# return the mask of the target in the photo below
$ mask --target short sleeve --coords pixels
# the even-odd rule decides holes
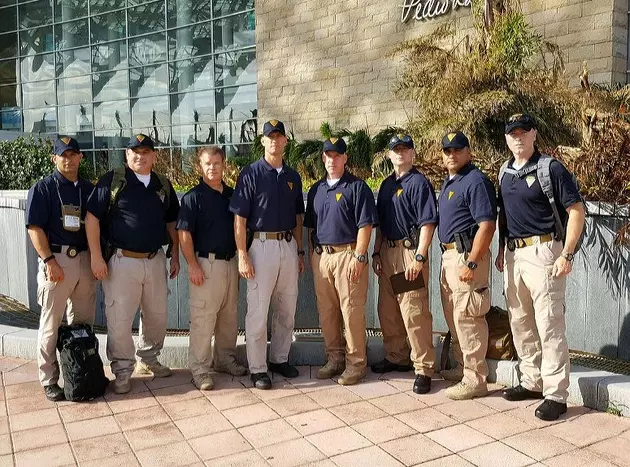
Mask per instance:
[[[302,181],[300,176],[296,171],[297,189],[297,193],[296,200],[295,211],[297,215],[305,213],[305,209],[303,197],[303,188]]]
[[[418,188],[418,195],[416,198],[416,207],[417,217],[416,222],[419,227],[429,224],[436,224],[438,220],[435,193],[432,185],[425,177]]]
[[[46,228],[49,222],[50,214],[50,205],[48,191],[44,183],[41,181],[37,183],[29,190],[27,198],[26,219],[26,226],[37,226],[42,228]]]
[[[307,198],[307,202],[305,214],[303,222],[304,227],[312,229],[316,229],[316,217],[314,205],[314,200],[318,185],[317,183],[312,186],[308,193]]]
[[[230,204],[229,209],[234,214],[244,218],[248,218],[251,210],[251,203],[254,196],[250,169],[244,168],[239,175]]]
[[[496,193],[493,185],[490,180],[484,177],[482,180],[470,186],[468,192],[468,201],[471,214],[475,222],[479,223],[485,221],[496,221],[497,215]]]
[[[361,228],[367,225],[378,225],[378,220],[373,193],[367,184],[362,180],[358,182],[359,188],[357,189],[355,205],[355,218],[357,223],[357,227]]]
[[[87,203],[87,211],[100,220],[106,215],[110,199],[110,187],[113,176],[113,172],[109,172],[102,177],[97,183],[89,197]]]
[[[176,226],[177,230],[183,230],[191,232],[193,231],[196,223],[196,219],[198,211],[198,204],[194,192],[190,191],[184,195],[181,201],[181,205],[179,210],[177,222]]]
[[[179,201],[176,192],[173,187],[170,181],[168,181],[169,187],[169,199],[170,197],[168,209],[165,215],[165,219],[166,223],[176,222],[180,206],[179,205]]]
[[[582,200],[580,193],[571,173],[565,168],[563,164],[558,161],[552,161],[550,168],[554,193],[557,202],[559,202],[565,209]]]

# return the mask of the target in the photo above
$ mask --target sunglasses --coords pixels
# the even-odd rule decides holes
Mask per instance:
[[[524,114],[515,114],[508,119],[507,124],[511,124],[516,122],[532,126],[535,126],[535,123],[532,117],[528,115]]]

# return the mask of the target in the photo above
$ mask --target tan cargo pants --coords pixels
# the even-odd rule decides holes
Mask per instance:
[[[237,309],[239,276],[237,259],[233,258],[229,261],[204,258],[198,258],[199,263],[205,274],[205,281],[200,287],[189,282],[190,326],[189,353],[189,366],[193,376],[209,373],[213,360],[212,339],[214,335],[214,365],[226,365],[235,359],[238,321]]]
[[[292,341],[298,290],[298,265],[297,244],[295,238],[288,242],[284,240],[262,240],[254,238],[248,254],[253,264],[255,277],[247,280],[247,301],[248,307],[245,321],[247,358],[251,374],[267,372],[267,322],[270,304],[273,308],[273,313],[271,330],[272,334],[271,339],[269,361],[273,363],[287,362]]]
[[[353,259],[353,250],[349,250],[335,253],[324,252],[320,255],[314,252],[311,260],[318,311],[325,344],[325,349],[328,361],[332,363],[339,363],[345,360],[347,370],[354,372],[363,372],[367,365],[366,348],[366,331],[365,308],[367,299],[369,264],[366,264],[357,283],[351,282],[349,278],[349,267]]]
[[[566,402],[568,395],[570,365],[565,322],[565,299],[566,277],[556,278],[552,276],[552,266],[563,250],[562,243],[556,240],[516,249],[513,253],[506,249],[504,274],[505,282],[505,294],[515,346],[519,359],[522,386],[533,391],[542,391],[545,398],[560,402]]]
[[[132,374],[135,362],[134,353],[140,361],[147,363],[156,362],[165,338],[167,315],[167,285],[166,258],[162,249],[152,259],[137,259],[123,256],[119,249],[117,250],[108,263],[108,277],[102,281],[105,298],[108,335],[107,348],[107,356],[111,363],[111,369],[114,374]],[[141,307],[139,337],[136,350],[132,336],[132,326],[134,318],[139,307]]]
[[[463,382],[472,387],[485,386],[488,374],[488,367],[485,359],[488,345],[488,328],[485,316],[490,308],[489,274],[490,270],[490,251],[486,252],[478,262],[478,266],[474,271],[473,282],[466,283],[459,280],[459,268],[465,264],[464,256],[454,249],[445,251],[442,255],[442,260],[440,284],[442,305],[447,323],[452,336],[451,345],[453,356],[459,365],[463,365]]]
[[[390,280],[391,275],[405,271],[406,267],[414,260],[415,252],[404,247],[401,242],[396,246],[390,248],[385,240],[380,252],[383,273],[379,279],[379,288],[378,311],[386,357],[390,361],[397,364],[408,365],[410,357],[417,375],[433,376],[435,361],[435,350],[433,345],[432,326],[432,315],[429,308],[429,299],[427,287],[397,295],[393,292]],[[428,285],[428,276],[429,266],[427,262],[423,267],[422,272],[425,284]]]
[[[63,247],[62,252],[55,255],[57,261],[64,273],[64,280],[57,282],[47,281],[45,264],[40,260],[37,279],[38,283],[38,302],[41,307],[40,321],[38,333],[38,349],[37,358],[39,369],[39,380],[43,386],[57,383],[59,376],[59,368],[56,356],[56,347],[58,335],[58,330],[65,312],[69,324],[86,323],[92,325],[95,317],[95,289],[96,281],[91,271],[90,256],[87,251],[80,252],[75,258],[69,258],[66,253],[67,247]]]

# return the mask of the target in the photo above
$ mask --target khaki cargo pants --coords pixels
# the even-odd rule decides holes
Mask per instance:
[[[369,264],[365,265],[357,283],[351,282],[349,278],[349,267],[354,258],[354,249],[333,253],[328,253],[324,251],[321,255],[314,252],[311,260],[317,304],[328,363],[339,363],[345,360],[346,369],[354,373],[363,372],[367,365],[366,348],[366,331],[365,308],[367,299]]]
[[[39,369],[39,380],[43,386],[57,383],[59,376],[59,368],[56,356],[56,347],[58,335],[58,330],[65,312],[69,324],[86,323],[92,325],[95,317],[95,289],[96,281],[91,271],[90,256],[87,251],[80,252],[75,258],[68,257],[66,253],[67,247],[63,247],[62,252],[54,256],[64,273],[64,280],[57,282],[50,282],[46,276],[46,267],[40,259],[37,279],[38,283],[38,302],[41,307],[40,321],[38,333],[38,349],[37,358]]]
[[[379,279],[379,288],[378,311],[386,357],[390,361],[397,364],[407,365],[411,356],[416,374],[430,376],[434,374],[435,356],[432,332],[432,315],[429,308],[428,283],[429,264],[425,263],[422,270],[425,286],[421,289],[395,295],[389,279],[391,275],[405,271],[406,267],[414,260],[415,252],[404,247],[400,241],[396,246],[390,247],[385,240],[380,252],[383,273]]]
[[[130,375],[134,370],[135,358],[146,363],[156,362],[165,338],[167,317],[167,286],[166,257],[161,248],[152,259],[137,259],[123,256],[120,250],[117,250],[108,263],[108,277],[102,281],[105,299],[108,335],[107,346],[107,356],[111,363],[113,375],[124,374]],[[141,307],[139,337],[136,350],[132,336],[132,326],[137,310]]]
[[[472,387],[486,386],[488,367],[486,361],[489,334],[488,327],[485,317],[490,308],[489,274],[490,270],[490,251],[486,252],[478,262],[478,267],[474,270],[473,281],[468,284],[459,280],[459,268],[465,264],[465,256],[454,249],[445,251],[442,255],[442,261],[440,282],[441,298],[445,317],[452,337],[451,346],[453,357],[459,365],[463,365],[463,382]]]
[[[251,374],[267,372],[267,322],[270,304],[273,308],[273,313],[271,329],[272,334],[271,339],[269,361],[273,363],[287,363],[292,341],[298,291],[298,260],[296,240],[263,240],[254,238],[248,254],[253,264],[255,277],[247,280],[247,312],[245,321],[247,358]]]
[[[228,261],[216,259],[198,258],[199,263],[205,275],[205,280],[200,287],[189,282],[190,326],[189,353],[189,366],[193,376],[209,373],[213,362],[212,339],[214,335],[214,366],[224,366],[235,360],[238,320],[237,309],[239,277],[237,259],[233,258]]]
[[[559,402],[566,402],[568,395],[570,365],[565,322],[565,299],[566,277],[556,278],[552,276],[552,268],[555,261],[560,255],[563,248],[562,243],[556,240],[516,249],[513,253],[506,249],[504,274],[506,303],[509,311],[514,342],[519,359],[522,386],[533,391],[542,391],[546,399],[550,399]]]

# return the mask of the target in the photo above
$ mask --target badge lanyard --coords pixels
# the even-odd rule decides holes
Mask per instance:
[[[62,214],[61,220],[63,228],[68,231],[75,232],[80,230],[81,219],[80,221],[82,204],[81,187],[79,187],[79,204],[78,208],[72,204],[68,205],[65,205],[62,199],[59,188],[59,183],[57,179],[55,179],[57,192],[61,204]]]

